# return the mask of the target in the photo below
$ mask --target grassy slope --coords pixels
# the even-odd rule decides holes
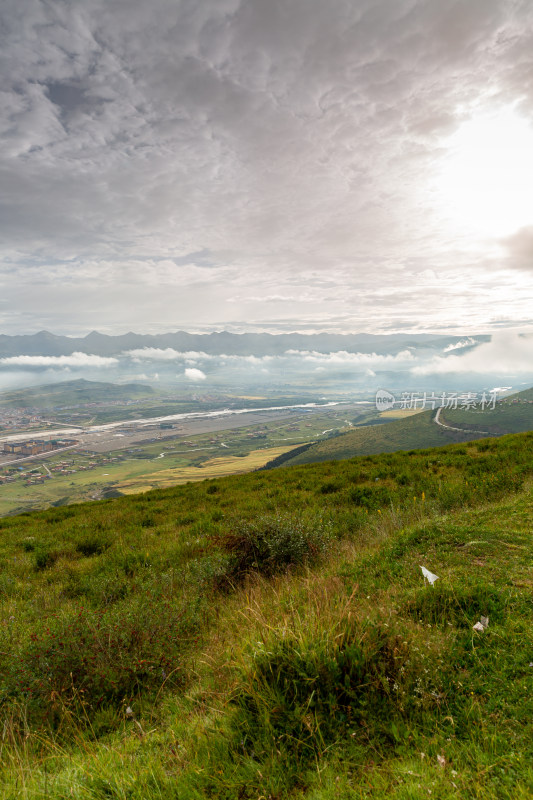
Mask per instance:
[[[531,387],[515,394],[511,395],[506,399],[510,400],[516,399],[523,400],[533,400],[533,387]]]
[[[399,453],[243,475],[90,505],[73,506],[0,520],[0,701],[2,728],[3,798],[114,798],[297,797],[319,800],[336,797],[423,798],[481,797],[525,800],[533,793],[532,749],[531,588],[533,502],[531,492],[513,493],[532,478],[533,435],[523,434],[411,454]],[[420,563],[440,576],[435,588],[423,586]],[[471,629],[481,614],[490,615],[490,626],[482,636]],[[274,568],[292,562],[308,565],[276,576]],[[327,541],[330,554],[313,563]]]
[[[117,384],[80,379],[56,384],[36,386],[14,391],[0,393],[0,406],[12,408],[19,407],[26,407],[43,408],[55,406],[65,406],[91,402],[121,400],[131,399],[153,395],[155,390],[145,384]]]
[[[450,443],[472,439],[472,435],[458,433],[441,428],[432,421],[433,412],[429,410],[425,412],[379,425],[358,428],[328,440],[312,445],[306,452],[285,461],[286,466],[291,465],[354,457],[354,456],[426,447],[440,446]]]
[[[523,401],[533,401],[533,388],[517,394],[510,396],[496,406],[494,410],[488,409],[483,411],[475,410],[445,410],[441,415],[441,421],[452,426],[463,427],[474,430],[483,430],[497,435],[533,430],[533,404]]]

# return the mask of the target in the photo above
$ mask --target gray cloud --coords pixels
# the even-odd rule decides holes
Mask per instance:
[[[525,265],[527,241],[510,239],[505,261],[499,260],[500,243],[453,225],[440,206],[436,183],[449,136],[481,110],[500,109],[515,101],[522,119],[533,119],[533,8],[521,0],[331,0],[155,0],[149,4],[133,0],[86,0],[78,4],[32,0],[4,0],[1,13],[0,71],[7,77],[1,95],[0,215],[3,221],[0,269],[0,327],[15,330],[12,307],[23,308],[19,330],[45,326],[60,330],[149,328],[230,325],[240,320],[315,328],[376,329],[410,318],[412,326],[443,327],[453,319],[468,326],[489,325],[504,283],[505,312],[511,319],[525,317],[533,288],[533,278],[523,274],[520,293],[507,271]]]
[[[521,229],[511,236],[504,240],[503,244],[506,248],[510,265],[519,269],[533,271],[533,225]]]

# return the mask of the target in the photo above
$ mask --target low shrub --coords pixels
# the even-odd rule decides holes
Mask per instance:
[[[54,564],[58,557],[58,553],[54,551],[44,548],[40,548],[34,552],[34,565],[36,570],[40,571],[50,567]]]
[[[26,552],[33,552],[35,549],[35,541],[34,537],[26,537],[21,543],[22,549]]]
[[[228,580],[237,580],[252,572],[270,576],[289,567],[313,563],[326,551],[331,537],[330,528],[318,519],[312,524],[308,524],[300,519],[278,515],[260,517],[254,521],[237,521],[231,531],[214,537],[215,542],[231,556],[228,568]]]
[[[109,548],[111,542],[99,535],[88,535],[76,544],[75,548],[77,552],[86,557],[89,557],[95,555],[99,555]]]
[[[341,486],[334,482],[326,482],[321,485],[319,490],[321,494],[326,494],[324,495],[335,493],[341,491]]]
[[[73,599],[85,598],[87,603],[95,607],[100,606],[107,606],[125,598],[132,589],[132,582],[121,571],[104,569],[97,574],[80,572],[71,570],[67,571],[67,578],[63,590],[63,596]]]
[[[350,492],[350,498],[356,505],[370,510],[374,510],[388,506],[391,500],[390,492],[387,488],[379,486],[355,486]]]

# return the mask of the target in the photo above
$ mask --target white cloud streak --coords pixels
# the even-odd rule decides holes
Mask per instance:
[[[137,361],[184,361],[193,363],[199,361],[214,361],[241,362],[249,364],[258,364],[267,362],[272,360],[275,356],[259,356],[251,355],[243,356],[232,354],[221,354],[219,355],[209,354],[202,351],[187,351],[183,352],[170,348],[152,348],[147,347],[124,351],[123,355]]]
[[[450,352],[454,350],[463,349],[463,348],[475,345],[477,342],[472,336],[467,338],[459,341],[455,343],[450,344],[444,348],[443,352]]]
[[[363,366],[367,367],[378,366],[387,366],[392,367],[399,364],[412,363],[414,359],[412,353],[408,350],[404,350],[394,355],[382,355],[374,353],[352,353],[345,351],[340,351],[329,353],[324,353],[313,351],[305,351],[289,350],[286,354],[296,357],[301,357],[304,361],[320,364],[334,365]]]
[[[113,357],[105,357],[79,352],[75,352],[70,355],[52,356],[23,355],[0,358],[0,365],[11,367],[18,367],[22,368],[35,367],[60,367],[77,368],[81,369],[86,368],[97,368],[114,366],[118,364],[118,359]]]
[[[135,360],[140,361],[144,360],[165,361],[200,359],[208,359],[213,357],[203,352],[181,352],[171,348],[152,348],[147,347],[130,350],[124,352],[124,356],[129,357]]]

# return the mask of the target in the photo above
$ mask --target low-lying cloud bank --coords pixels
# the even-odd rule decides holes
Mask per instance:
[[[174,349],[144,348],[124,352],[123,357],[137,363],[146,362],[177,362],[186,366],[185,375],[201,367],[207,371],[207,376],[224,368],[261,371],[274,375],[277,371],[298,372],[309,370],[322,375],[329,370],[338,374],[351,374],[372,378],[379,372],[397,373],[416,378],[449,375],[508,375],[533,373],[533,332],[502,331],[493,335],[490,341],[482,342],[471,336],[448,345],[439,352],[409,347],[390,354],[379,354],[375,352],[350,352],[343,350],[328,353],[311,350],[290,349],[276,356],[232,355],[227,354],[215,355],[199,351],[182,352]]]
[[[533,373],[533,333],[523,333],[501,332],[493,336],[490,342],[483,343],[461,355],[437,356],[431,359],[428,363],[415,366],[411,371],[415,375],[419,376],[469,373],[502,375],[511,375],[515,373]]]
[[[390,365],[414,361],[413,353],[407,349],[401,351],[396,354],[387,355],[359,352],[337,351],[328,353],[313,351],[290,349],[277,356],[267,355],[263,356],[227,354],[214,355],[199,351],[180,352],[172,348],[147,348],[125,351],[123,355],[137,362],[146,361],[183,361],[187,363],[200,362],[212,362],[254,364],[266,364],[270,362],[302,361],[308,363],[339,365],[359,365],[363,366],[374,365]]]
[[[453,342],[427,342],[399,345],[396,351],[383,353],[340,350],[329,352],[308,349],[288,349],[276,355],[213,354],[200,350],[181,350],[170,347],[142,347],[104,356],[76,351],[69,355],[13,355],[0,358],[0,391],[13,386],[62,381],[70,377],[84,377],[92,380],[141,381],[186,387],[195,384],[216,387],[248,386],[277,387],[292,384],[324,392],[329,389],[370,393],[381,387],[415,389],[459,388],[468,383],[468,388],[485,387],[490,383],[511,384],[533,380],[533,332],[530,328],[523,332],[503,331],[493,335],[489,342],[469,337]]]
[[[306,351],[290,350],[286,351],[286,355],[302,358],[306,362],[310,362],[320,364],[365,366],[366,367],[370,365],[377,366],[381,365],[389,367],[395,364],[411,362],[415,359],[411,351],[406,349],[399,352],[393,355],[381,355],[374,352],[370,353],[361,353],[363,352],[352,353],[345,351],[340,351],[329,353],[323,353],[315,351]]]
[[[69,355],[55,356],[23,355],[0,358],[0,365],[25,368],[32,367],[61,367],[80,368],[89,367],[93,368],[98,367],[110,367],[118,364],[119,360],[114,357],[106,357],[79,352],[75,352]]]
[[[242,362],[250,364],[267,362],[273,360],[274,356],[265,355],[261,356],[249,355],[244,356],[232,354],[211,354],[201,351],[179,351],[173,348],[155,348],[145,347],[122,352],[124,357],[129,358],[136,362],[149,361],[159,361],[163,362],[182,361],[189,363],[193,363],[200,361]]]

